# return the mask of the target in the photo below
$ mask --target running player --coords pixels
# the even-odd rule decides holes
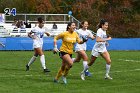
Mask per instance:
[[[45,33],[48,37],[49,36],[51,35],[47,32],[47,28],[44,27],[44,23],[45,23],[43,19],[40,17],[38,19],[38,26],[36,26],[36,27],[32,29],[30,33],[28,33],[28,36],[33,39],[33,43],[34,53],[33,57],[32,57],[26,66],[26,71],[28,71],[31,64],[35,61],[39,54],[40,58],[41,64],[44,72],[50,72],[50,70],[46,68],[45,63],[45,57],[42,49],[43,43],[43,37]]]
[[[107,50],[106,47],[107,41],[113,39],[109,36],[107,36],[106,32],[108,28],[108,22],[106,20],[102,19],[99,24],[98,26],[99,28],[97,31],[96,38],[96,42],[92,50],[91,55],[91,59],[89,64],[87,65],[90,66],[95,62],[95,61],[100,54],[105,60],[106,62],[106,70],[105,79],[112,79],[109,75],[111,64],[111,60],[110,55]]]
[[[55,78],[54,77],[54,82],[58,82],[58,80],[62,75],[62,78],[65,85],[67,82],[66,77],[69,71],[73,64],[72,56],[73,50],[74,45],[76,42],[80,44],[84,43],[86,40],[84,37],[83,40],[80,40],[80,39],[77,33],[75,32],[74,31],[76,27],[75,23],[73,22],[69,22],[71,23],[68,23],[67,27],[67,31],[64,32],[58,35],[54,38],[54,52],[58,52],[59,50],[57,48],[57,41],[58,39],[62,39],[62,46],[60,47],[60,51],[59,53],[60,57],[62,60],[62,65],[57,74]]]
[[[85,75],[88,76],[90,76],[90,73],[88,71],[88,64],[87,66],[88,62],[88,57],[86,53],[86,46],[87,48],[86,42],[82,44],[78,44],[78,42],[75,47],[75,50],[77,54],[76,58],[73,58],[73,61],[76,62],[80,62],[81,58],[83,59],[83,71],[81,73],[81,79],[84,80],[85,80]],[[83,21],[81,24],[81,29],[80,29],[76,31],[78,34],[81,40],[83,37],[86,37],[87,39],[90,38],[93,40],[94,38],[95,40],[95,38],[91,32],[91,31],[88,30],[88,22],[87,21]]]

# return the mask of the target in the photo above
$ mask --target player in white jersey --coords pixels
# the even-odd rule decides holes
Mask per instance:
[[[47,32],[47,28],[44,27],[44,21],[40,16],[38,19],[38,26],[36,26],[36,27],[32,29],[30,33],[28,33],[28,36],[33,39],[33,45],[34,51],[34,55],[30,60],[26,66],[26,71],[30,70],[29,69],[29,66],[35,61],[39,54],[40,58],[41,64],[44,72],[50,72],[50,70],[46,68],[45,61],[45,57],[42,49],[43,45],[43,37],[45,33],[48,37],[49,36],[51,35]]]
[[[107,43],[108,45],[107,41],[112,39],[111,38],[110,36],[107,36],[106,32],[108,28],[108,22],[106,20],[102,19],[99,24],[99,29],[97,31],[96,38],[96,42],[92,50],[91,55],[91,59],[89,64],[87,65],[90,66],[95,62],[95,61],[100,54],[105,60],[106,62],[106,70],[105,79],[112,79],[109,75],[111,64],[111,60],[110,55],[107,50],[106,47]]]
[[[75,47],[75,50],[77,54],[76,58],[73,58],[73,61],[76,62],[80,62],[81,58],[83,59],[83,71],[81,73],[81,79],[84,80],[85,80],[85,75],[90,76],[90,74],[87,69],[88,69],[88,64],[87,66],[88,62],[88,57],[86,53],[86,49],[87,45],[86,42],[82,44],[78,44],[78,42]],[[81,24],[81,28],[75,32],[79,33],[78,34],[80,38],[80,39],[87,38],[88,41],[88,38],[94,39],[95,38],[91,32],[87,29],[88,27],[88,22],[87,21],[83,21]]]

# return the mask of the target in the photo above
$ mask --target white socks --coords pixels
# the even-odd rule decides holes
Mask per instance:
[[[88,70],[89,66],[88,68],[88,62],[87,61],[83,61],[83,69],[84,67],[83,72]]]
[[[28,64],[29,67],[34,61],[35,61],[37,57],[35,56],[33,56],[30,60]]]
[[[106,75],[108,75],[109,74],[111,65],[106,64]]]
[[[76,58],[72,58],[73,64],[75,59]]]
[[[45,68],[46,70],[45,61],[45,57],[46,56],[42,55],[40,57],[41,64],[44,70]]]

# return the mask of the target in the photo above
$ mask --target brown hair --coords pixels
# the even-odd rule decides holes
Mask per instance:
[[[67,25],[66,31],[68,31],[70,26],[73,25],[71,24],[76,22],[69,22]]]
[[[99,25],[98,23],[98,28],[102,28],[102,24],[103,25],[107,22],[109,22],[107,20],[103,19],[101,19]]]
[[[89,22],[87,21],[82,21],[80,25],[80,28],[82,28],[85,22]]]

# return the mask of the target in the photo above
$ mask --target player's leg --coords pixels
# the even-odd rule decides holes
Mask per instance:
[[[109,75],[110,70],[111,66],[111,62],[110,55],[107,50],[106,52],[102,53],[102,55],[101,56],[105,59],[106,63],[106,70],[105,79],[112,79]]]
[[[91,54],[90,63],[89,61],[88,66],[90,66],[94,64],[97,58],[100,54],[99,52],[92,50]]]
[[[29,66],[33,63],[34,63],[36,59],[38,56],[38,54],[36,52],[36,50],[34,56],[32,56],[32,57],[26,66],[26,71],[30,70],[29,69]]]
[[[89,61],[88,66],[92,66],[95,62],[95,60],[98,58],[96,57],[92,55],[91,54],[90,63]]]
[[[65,62],[62,62],[62,64],[59,70],[58,71],[57,75],[55,76],[54,81],[55,82],[57,83],[60,77],[64,74],[65,66]]]
[[[64,83],[66,84],[67,83],[66,76],[67,76],[69,71],[73,64],[73,62],[71,56],[72,55],[66,54],[63,56],[62,57],[63,62],[67,63],[65,64],[65,68],[64,73],[62,77]]]
[[[35,48],[35,50],[38,54],[40,57],[41,64],[43,69],[44,69],[44,72],[50,72],[50,70],[46,68],[45,61],[45,57],[43,52],[41,48]]]
[[[83,60],[83,71],[81,73],[81,79],[84,80],[85,80],[85,76],[91,76],[91,75],[88,71],[88,57],[85,51],[84,50],[80,50],[82,51],[79,51],[79,53],[81,57]]]
[[[89,61],[88,66],[91,66],[95,61],[100,54],[98,52],[92,51],[91,55],[92,54],[90,59],[90,63]],[[88,73],[88,69],[85,73],[87,73],[84,75],[88,76],[91,76],[89,72]]]
[[[77,51],[76,54],[76,58],[72,58],[73,62],[75,63],[76,62],[80,62],[81,58],[81,56],[79,52],[81,51]]]
[[[82,51],[79,51],[79,53],[81,56],[83,60],[83,71],[86,71],[88,68],[88,64],[87,66],[88,62],[88,57],[85,51],[84,50],[80,50]]]

